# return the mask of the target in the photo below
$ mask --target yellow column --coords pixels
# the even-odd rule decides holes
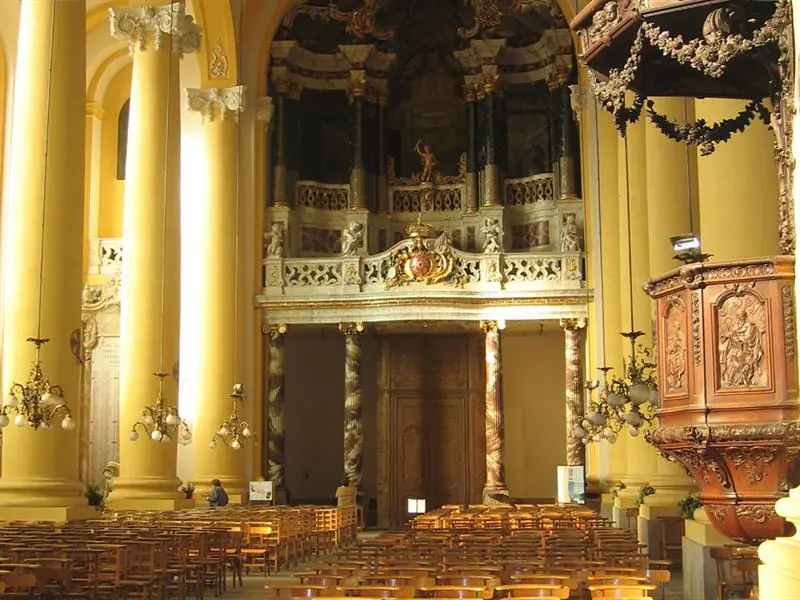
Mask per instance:
[[[12,139],[9,192],[5,209],[3,265],[4,286],[3,385],[4,396],[14,382],[25,384],[35,355],[33,345],[25,340],[29,337],[49,338],[40,355],[44,375],[54,384],[61,385],[74,422],[79,423],[79,367],[69,348],[71,332],[81,327],[81,307],[83,231],[85,94],[85,1],[47,3],[36,0],[22,0],[14,93],[13,130],[18,133]],[[97,512],[87,506],[78,477],[78,432],[61,430],[59,417],[49,430],[10,426],[3,431],[2,476],[0,480],[0,520],[61,520],[87,517]]]
[[[644,119],[628,127],[626,138],[619,138],[618,144],[619,158],[619,209],[620,313],[621,331],[637,330],[646,334],[638,339],[642,346],[652,347],[652,327],[650,313],[650,301],[640,287],[648,280],[650,274],[649,259],[646,152]],[[623,444],[626,452],[626,470],[621,479],[627,487],[618,496],[616,506],[620,508],[632,507],[641,487],[649,484],[655,469],[656,450],[646,442],[641,435],[635,438],[629,436],[629,428],[625,427],[620,433],[617,444]],[[627,340],[621,339],[621,358],[630,358],[630,345]],[[622,375],[622,371],[616,371],[616,375]]]
[[[647,202],[649,273],[650,277],[658,276],[678,266],[673,257],[675,253],[669,240],[671,236],[689,233],[700,234],[697,222],[696,149],[685,144],[675,142],[666,137],[648,120],[645,125],[646,182]],[[688,494],[694,488],[694,484],[679,465],[664,459],[655,453],[655,469],[650,478],[650,484],[657,492],[646,500],[647,505],[669,507],[677,512],[677,502]],[[655,102],[655,110],[680,123],[693,122],[694,103],[684,98],[657,98]],[[655,302],[650,302],[651,316],[655,319]]]
[[[743,133],[735,133],[727,143],[719,144],[710,156],[698,157],[698,181],[702,235],[702,251],[713,254],[713,262],[766,256],[779,254],[778,235],[778,194],[777,173],[772,150],[775,137],[761,121],[756,119]],[[712,123],[736,116],[745,105],[744,101],[720,99],[696,100],[695,106],[696,118]]]
[[[240,199],[237,193],[238,151],[238,114],[243,108],[244,86],[223,89],[187,90],[189,109],[201,113],[203,120],[203,141],[205,148],[205,193],[198,198],[194,209],[198,214],[198,238],[204,240],[200,252],[188,259],[196,260],[202,265],[196,301],[201,304],[197,313],[198,322],[187,325],[204,330],[203,343],[196,355],[197,364],[184,366],[197,377],[197,415],[194,434],[193,457],[198,496],[203,496],[214,478],[220,479],[234,504],[246,498],[246,479],[249,465],[247,446],[237,450],[218,442],[213,450],[209,445],[221,423],[230,417],[232,405],[229,395],[241,372],[243,349],[234,307],[238,297],[236,289],[237,213],[236,207]],[[245,404],[240,411],[251,408]]]
[[[133,56],[127,168],[128,178],[125,191],[123,235],[124,259],[122,269],[120,344],[120,474],[108,503],[115,509],[169,509],[183,504],[176,475],[177,445],[174,439],[167,443],[152,441],[142,434],[136,442],[129,438],[132,425],[142,419],[142,409],[155,403],[158,392],[158,380],[153,374],[162,370],[172,375],[166,379],[165,391],[170,404],[177,404],[176,368],[179,355],[180,304],[180,103],[179,66],[182,55],[199,47],[199,31],[180,3],[155,8],[155,16],[148,14],[146,7],[111,11],[111,35],[128,40]]]
[[[620,287],[614,284],[620,280],[620,254],[618,184],[618,134],[610,117],[606,111],[598,109],[598,149],[600,168],[600,216],[600,251],[602,255],[602,272],[596,275],[606,283],[603,290],[603,320],[604,330],[596,333],[603,338],[602,344],[605,351],[605,365],[621,369],[621,340],[619,333],[622,329],[620,318]],[[622,444],[608,444],[608,483],[612,486],[620,479],[625,471],[625,452]],[[611,494],[605,494],[603,500],[604,504],[612,504]],[[589,327],[595,327],[594,320],[588,319]],[[588,376],[593,379],[599,375],[596,371]]]

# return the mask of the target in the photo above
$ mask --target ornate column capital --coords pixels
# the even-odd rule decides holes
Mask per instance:
[[[363,322],[348,322],[346,323],[340,323],[339,328],[340,332],[347,336],[357,335],[363,333],[365,329]]]
[[[286,334],[288,327],[286,324],[280,323],[262,323],[262,334],[274,339]]]
[[[506,325],[505,321],[501,320],[481,320],[480,325],[481,329],[486,333],[496,333],[505,329]]]
[[[187,105],[187,110],[199,112],[204,120],[212,121],[218,116],[223,119],[229,116],[235,120],[245,107],[245,86],[240,85],[228,88],[186,89]]]
[[[185,2],[181,1],[172,4],[156,7],[147,5],[139,7],[119,9],[109,8],[110,32],[115,39],[128,39],[129,51],[132,55],[137,48],[141,51],[145,51],[150,38],[156,51],[161,50],[165,35],[172,36],[172,51],[182,56],[196,51],[200,48],[201,30],[195,23],[193,17],[185,13]]]
[[[268,127],[274,114],[274,105],[271,97],[267,96],[257,100],[256,105],[256,120],[264,123]]]
[[[579,318],[575,319],[560,319],[560,326],[566,330],[570,331],[583,329],[586,325],[586,320],[583,318]]]

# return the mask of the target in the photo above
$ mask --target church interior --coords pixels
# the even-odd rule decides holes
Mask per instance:
[[[310,597],[800,599],[800,454],[795,199],[797,84],[793,2],[787,0],[4,0],[0,4],[0,363],[0,596],[50,598]]]

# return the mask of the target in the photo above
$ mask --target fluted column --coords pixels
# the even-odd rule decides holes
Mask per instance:
[[[344,470],[350,486],[361,487],[362,473],[363,433],[362,408],[363,392],[361,382],[361,353],[360,336],[364,329],[363,323],[342,323],[338,326],[345,337],[345,407],[344,430]]]
[[[285,389],[284,348],[285,334],[288,328],[283,324],[270,324],[267,329],[268,346],[267,409],[267,442],[268,480],[273,482],[276,503],[281,504],[287,503],[288,492],[285,481],[285,440],[284,425]]]
[[[25,384],[35,357],[34,346],[25,339],[38,336],[51,339],[41,350],[42,367],[51,384],[61,385],[75,424],[80,420],[79,366],[70,351],[70,335],[81,323],[85,124],[85,66],[86,62],[85,1],[57,2],[20,1],[19,44],[15,74],[13,123],[9,191],[5,197],[3,269],[4,282],[2,387],[5,396],[13,382]],[[2,474],[0,481],[0,520],[61,520],[79,518],[88,511],[78,478],[78,433],[60,429],[60,419],[48,430],[9,426],[3,431]]]
[[[585,466],[585,447],[581,440],[573,440],[572,431],[575,426],[581,422],[584,412],[584,369],[582,347],[582,331],[585,326],[585,319],[563,319],[560,323],[565,333],[565,351],[566,373],[565,392],[566,410],[567,448],[567,466]]]
[[[156,509],[173,507],[180,499],[176,474],[177,442],[162,443],[144,439],[133,441],[128,438],[133,423],[141,420],[143,408],[154,404],[159,390],[155,372],[164,371],[174,373],[179,357],[180,303],[180,120],[179,67],[182,55],[199,49],[199,30],[181,2],[155,8],[111,9],[111,35],[128,41],[133,59],[125,197],[123,215],[123,240],[125,255],[122,271],[120,330],[120,414],[119,428],[120,476],[110,499],[113,508]],[[177,404],[177,383],[174,376],[166,380],[165,390],[170,403]]]
[[[504,415],[502,389],[501,347],[500,332],[504,327],[504,323],[496,321],[481,321],[481,327],[485,334],[485,365],[486,369],[485,394],[486,477],[483,498],[484,503],[492,503],[498,501],[492,496],[501,495],[509,495],[505,480],[504,439]]]
[[[186,89],[188,110],[201,113],[203,138],[206,159],[203,190],[193,208],[199,215],[197,237],[203,242],[188,260],[198,261],[199,267],[198,295],[191,300],[201,305],[196,314],[197,322],[188,326],[203,330],[203,344],[192,356],[196,363],[183,366],[197,378],[197,413],[193,449],[195,477],[198,486],[208,486],[213,478],[219,478],[234,503],[241,501],[246,493],[247,462],[244,453],[219,443],[213,449],[208,446],[221,424],[231,413],[230,391],[241,375],[243,352],[235,307],[238,298],[237,285],[237,204],[241,201],[237,194],[238,152],[238,117],[244,107],[245,87],[238,86],[224,89]]]

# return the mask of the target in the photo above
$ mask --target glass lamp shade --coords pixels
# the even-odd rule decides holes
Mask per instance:
[[[630,388],[630,398],[633,405],[638,406],[650,401],[651,395],[651,388],[647,384],[641,383],[635,383]]]
[[[9,425],[9,420],[8,416],[4,414],[0,414],[0,428],[4,428]]]
[[[600,413],[596,411],[591,411],[587,416],[588,420],[593,424],[599,426],[605,425],[607,420],[605,416]]]
[[[75,429],[75,423],[71,416],[67,415],[61,422],[61,427],[66,431],[71,431]]]
[[[611,406],[617,407],[626,404],[626,398],[620,394],[613,392],[608,394],[607,399],[607,403]]]
[[[624,418],[626,422],[633,427],[637,427],[641,426],[643,422],[643,418],[640,413],[635,411],[631,411],[626,414]]]
[[[3,406],[5,407],[12,408],[16,407],[18,403],[18,399],[13,394],[9,394],[3,401]]]

